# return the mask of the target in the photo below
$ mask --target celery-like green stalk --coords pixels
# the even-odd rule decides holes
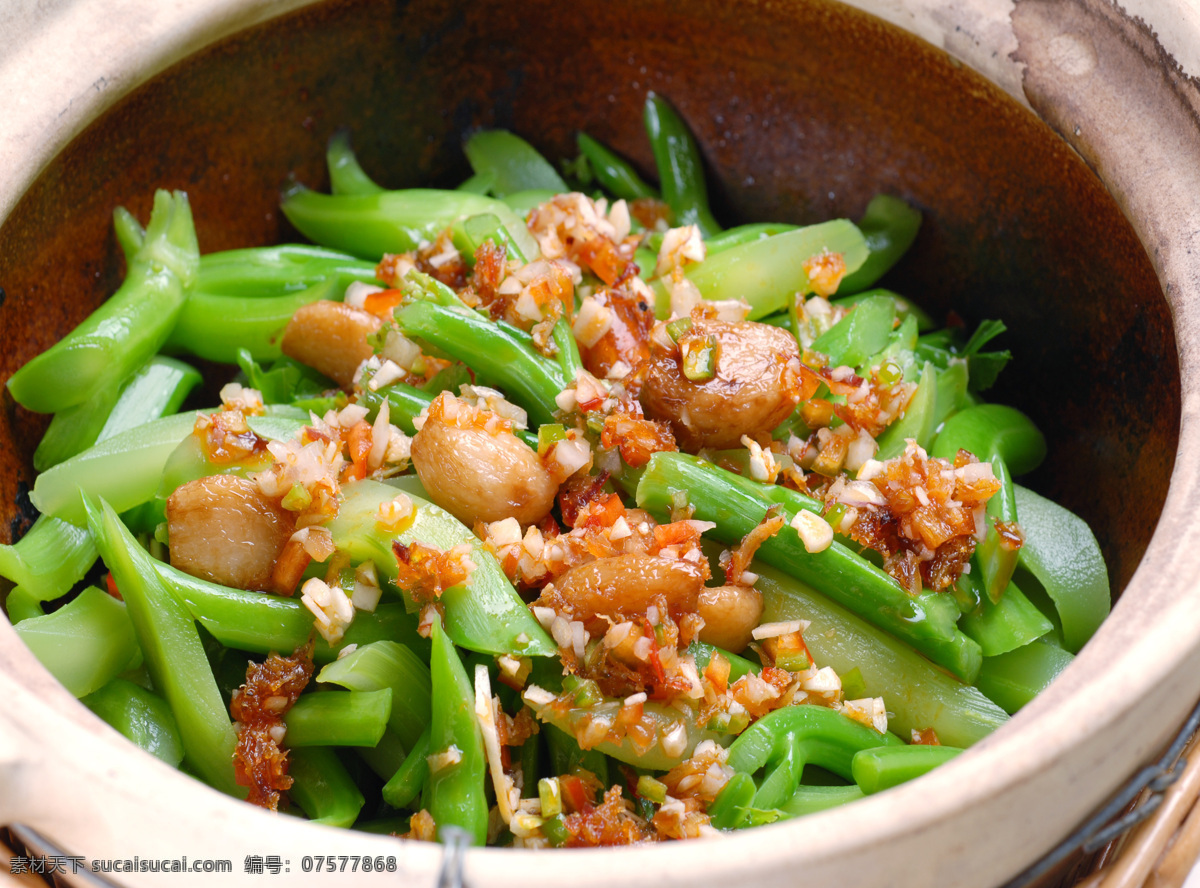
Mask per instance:
[[[758,588],[764,593],[764,623],[800,619],[812,621],[803,638],[817,664],[829,666],[841,675],[858,668],[868,696],[882,696],[890,714],[889,729],[906,737],[912,730],[933,728],[943,743],[959,747],[970,746],[1007,722],[1007,715],[975,688],[964,684],[936,667],[907,645],[850,613],[777,569],[756,561],[752,569],[759,574]]]
[[[394,731],[406,748],[411,749],[429,721],[431,709],[429,668],[407,647],[391,641],[378,641],[360,647],[349,654],[325,666],[316,677],[316,682],[336,684],[353,691],[374,691],[389,688],[392,694],[388,726]]]
[[[284,741],[288,747],[309,746],[374,746],[379,743],[386,729],[391,711],[392,690],[386,687],[375,691],[363,691],[316,693],[303,694],[285,715],[284,720],[287,730]]]
[[[142,655],[124,604],[95,587],[88,587],[73,600],[58,610],[46,615],[23,620],[14,627],[18,635],[47,669],[76,697],[83,697],[102,687],[121,673],[138,665]]]
[[[79,582],[95,562],[98,555],[90,534],[85,528],[42,514],[22,538],[13,545],[0,545],[0,575],[10,580],[41,601],[53,600],[63,595]]]
[[[85,496],[83,501],[90,530],[101,554],[126,602],[127,610],[153,682],[168,702],[180,731],[188,766],[212,786],[231,795],[245,797],[245,789],[235,782],[232,757],[238,740],[190,612],[164,587],[153,567],[153,559],[138,544],[110,505]]]

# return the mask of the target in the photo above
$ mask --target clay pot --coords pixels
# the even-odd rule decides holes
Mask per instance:
[[[856,5],[895,18],[895,25],[834,2],[650,2],[400,3],[213,0],[194,10],[142,0],[111,5],[65,1],[11,11],[0,72],[0,220],[0,380],[71,328],[117,285],[121,266],[109,219],[118,203],[145,217],[154,186],[189,191],[204,251],[294,239],[277,210],[278,191],[290,176],[323,188],[323,146],[334,128],[350,126],[364,166],[390,187],[456,183],[467,171],[458,146],[471,127],[500,125],[523,133],[550,157],[568,156],[581,126],[651,170],[639,109],[647,89],[669,96],[698,132],[720,218],[730,223],[771,218],[798,223],[858,214],[878,190],[903,196],[926,213],[920,239],[887,283],[939,314],[953,308],[970,323],[1002,316],[1015,357],[994,396],[1028,411],[1051,439],[1051,457],[1028,484],[1084,515],[1100,539],[1120,600],[1111,618],[1061,679],[1002,730],[927,778],[844,809],[715,841],[577,855],[484,849],[447,857],[443,848],[317,827],[241,805],[154,761],[124,742],[56,685],[0,619],[0,822],[25,822],[71,853],[94,858],[225,858],[233,864],[222,884],[262,881],[242,872],[245,855],[282,855],[294,884],[326,884],[329,876],[303,873],[304,854],[395,855],[404,884],[432,884],[445,865],[474,885],[518,886],[570,879],[573,886],[689,884],[988,885],[1004,881],[1051,848],[1173,734],[1200,692],[1200,526],[1192,518],[1200,477],[1195,422],[1200,281],[1200,134],[1195,120],[1199,27],[1181,2],[1135,3],[1169,44],[1102,0],[1022,0],[1014,4],[862,0]],[[31,453],[46,421],[15,406],[5,391],[0,428],[0,539],[27,527]],[[120,874],[129,885],[163,884],[153,873]]]

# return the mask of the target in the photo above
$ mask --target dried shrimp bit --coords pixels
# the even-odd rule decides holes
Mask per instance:
[[[818,296],[826,299],[836,293],[842,279],[845,275],[846,269],[843,253],[832,253],[824,249],[822,252],[810,257],[802,264],[813,292]]]
[[[569,836],[564,847],[607,847],[634,844],[657,840],[657,832],[633,812],[632,803],[622,797],[621,786],[613,786],[605,792],[602,803],[594,807],[590,805],[564,816],[563,825]]]
[[[780,531],[786,522],[778,508],[771,508],[759,524],[748,533],[736,549],[723,551],[719,557],[719,562],[725,573],[726,582],[730,584],[752,586],[759,578],[747,569],[761,545]]]
[[[319,301],[299,308],[288,322],[281,341],[281,348],[284,354],[317,370],[332,379],[343,388],[350,388],[360,365],[372,356],[374,349],[367,339],[379,330],[382,320],[368,312],[339,302]]]
[[[494,318],[505,320],[527,331],[540,324],[552,325],[558,318],[571,315],[574,305],[574,288],[579,282],[578,268],[570,263],[560,260],[539,259],[518,267],[504,278],[496,289],[491,301],[482,303]],[[480,298],[491,292],[485,289]]]
[[[550,260],[566,259],[578,266],[586,267],[606,284],[612,286],[632,272],[633,253],[640,239],[629,235],[630,219],[629,209],[624,201],[617,201],[609,211],[606,201],[594,201],[585,195],[576,192],[558,195],[530,211],[526,227],[537,241],[543,257]]]
[[[397,254],[385,253],[376,267],[375,275],[377,280],[381,281],[393,288],[402,288],[406,275],[416,267],[416,255],[414,251]],[[344,301],[353,304],[349,288]],[[362,307],[360,303],[357,307]]]
[[[277,809],[281,794],[292,787],[292,779],[287,773],[288,762],[287,753],[280,748],[286,732],[283,718],[302,692],[313,674],[310,645],[287,657],[272,653],[262,664],[249,663],[245,684],[233,691],[230,707],[238,738],[234,758],[235,779],[238,784],[249,788],[248,801],[273,811]]]
[[[575,475],[562,485],[558,493],[558,499],[563,521],[570,527],[583,526],[587,519],[579,517],[590,515],[588,508],[592,502],[599,501],[608,504],[612,495],[608,488],[610,474],[604,470],[595,475]],[[615,510],[616,506],[608,505],[606,507]]]
[[[494,318],[503,316],[506,300],[500,299],[498,291],[501,284],[510,273],[520,267],[520,263],[508,258],[505,243],[497,244],[494,240],[489,238],[479,245],[475,251],[473,272],[466,287],[458,294],[464,303],[472,308],[486,307]]]
[[[391,546],[398,565],[397,585],[409,593],[413,600],[419,604],[436,602],[447,589],[467,583],[476,566],[471,557],[471,546],[465,543],[443,550],[416,541],[407,545],[396,539]]]
[[[452,242],[452,230],[448,228],[441,232],[433,243],[422,243],[416,252],[415,259],[415,266],[418,271],[428,274],[447,286],[456,290],[462,289],[467,283],[468,268],[466,263]]]
[[[647,464],[654,453],[678,451],[673,433],[666,422],[645,419],[639,404],[635,403],[636,413],[621,410],[605,417],[600,440],[601,446],[607,450],[617,449],[624,463],[632,468],[639,468]]]
[[[709,739],[698,744],[691,757],[657,779],[666,793],[651,823],[662,838],[695,838],[714,832],[706,810],[734,774],[734,770],[727,764],[728,751]]]
[[[957,580],[987,527],[986,503],[1001,487],[990,466],[961,450],[953,463],[930,456],[911,439],[902,455],[883,462],[868,460],[862,467],[855,482],[835,482],[824,492],[827,511],[836,504],[854,511],[839,521],[839,529],[857,542],[881,552],[885,558],[885,570],[916,595],[923,585],[939,591],[950,587]]]
[[[727,693],[728,700],[736,705],[751,719],[759,719],[770,712],[796,702],[820,702],[815,699],[811,699],[801,690],[802,680],[791,672],[778,667],[766,666],[758,673],[747,673],[731,685]]]
[[[629,204],[629,214],[648,230],[665,232],[668,228],[671,216],[671,210],[665,202],[656,198],[637,198]]]
[[[901,377],[892,378],[880,368],[873,368],[869,379],[860,378],[851,367],[805,366],[802,372],[828,386],[832,393],[845,397],[845,403],[835,404],[824,399],[812,399],[801,408],[802,418],[811,429],[829,426],[836,417],[859,433],[860,440],[855,461],[861,464],[861,460],[874,455],[874,449],[867,455],[862,448],[870,448],[870,443],[862,440],[865,436],[876,437],[888,426],[902,416],[917,389],[917,384],[903,382]],[[857,470],[857,465],[849,470]]]
[[[639,396],[648,417],[669,422],[681,447],[692,452],[703,447],[718,449],[736,447],[743,436],[767,435],[790,415],[802,396],[799,355],[795,341],[786,331],[760,323],[682,319],[664,342],[653,338],[649,370]]]
[[[256,434],[251,430],[241,410],[232,407],[212,414],[198,413],[193,428],[193,433],[206,460],[215,464],[229,464],[253,459],[264,455],[267,449],[267,441]]]
[[[189,574],[223,585],[244,589],[268,591],[274,589],[273,570],[296,526],[294,516],[280,505],[278,499],[265,495],[254,482],[232,475],[217,475],[191,481],[178,487],[166,501],[166,514],[171,565]]]
[[[512,433],[513,419],[476,406],[443,391],[417,421],[418,431],[411,444],[411,459],[422,483],[432,499],[468,526],[514,517],[522,524],[535,524],[548,514],[553,505],[558,485],[534,451]]]
[[[736,772],[727,764],[728,750],[711,740],[703,740],[694,749],[692,756],[658,778],[665,786],[670,796],[679,799],[695,798],[707,804],[712,802]]]
[[[287,542],[279,555],[272,572],[272,591],[289,598],[293,593],[303,574],[311,562],[325,562],[335,552],[331,532],[323,526],[312,525],[296,531]]]
[[[650,358],[649,336],[655,322],[655,297],[653,292],[639,277],[633,276],[613,288],[601,287],[581,303],[573,329],[580,346],[582,360],[586,369],[597,377],[620,380],[636,378],[637,372]]]

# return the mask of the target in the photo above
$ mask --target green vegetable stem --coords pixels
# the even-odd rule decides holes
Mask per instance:
[[[644,107],[644,122],[654,155],[664,201],[670,206],[676,226],[696,224],[704,237],[715,236],[722,228],[713,217],[709,208],[706,182],[698,145],[688,126],[669,102],[653,93],[648,93]]]
[[[553,166],[524,139],[506,130],[487,130],[474,133],[465,143],[464,152],[476,175],[492,177],[491,192],[500,198],[532,190],[542,190],[557,194],[569,190]]]
[[[366,195],[382,193],[384,189],[373,181],[365,172],[360,165],[352,147],[348,129],[343,128],[336,131],[327,144],[326,159],[330,178],[332,194]]]
[[[869,252],[868,257],[858,269],[846,275],[839,286],[839,292],[843,294],[856,294],[872,286],[904,255],[916,238],[921,224],[921,213],[899,198],[880,193],[872,199],[857,225],[866,239]]]
[[[184,192],[156,191],[150,223],[119,290],[68,335],[14,373],[7,384],[14,398],[28,409],[40,412],[58,412],[89,400],[108,385],[119,384],[149,360],[163,344],[197,275],[199,256],[190,207]]]
[[[374,746],[379,743],[388,725],[391,712],[392,690],[389,686],[377,690],[302,694],[284,717],[286,729],[285,742],[288,747],[311,746]]]
[[[1007,544],[1004,536],[996,528],[996,522],[1018,522],[1018,513],[1010,471],[1019,475],[1034,470],[1047,453],[1044,436],[1023,413],[1013,408],[997,404],[981,404],[960,411],[948,418],[933,444],[931,455],[952,461],[960,449],[969,451],[982,461],[991,463],[994,474],[1002,483],[1001,489],[988,502],[987,513],[990,524],[985,537],[976,554],[983,576],[984,591],[993,602],[998,601],[1009,583],[1020,552]]]
[[[432,677],[433,707],[429,737],[429,773],[423,796],[423,805],[434,818],[440,838],[444,828],[453,825],[467,831],[473,845],[484,845],[487,837],[488,805],[485,793],[486,760],[482,736],[475,714],[475,693],[470,679],[447,632],[435,621],[432,628],[433,647],[430,668]]]
[[[461,218],[490,212],[498,216],[518,242],[526,256],[538,256],[537,244],[527,232],[520,218],[502,201],[464,191],[446,191],[431,189],[413,189],[372,194],[324,195],[297,185],[284,196],[281,209],[292,224],[305,236],[323,246],[346,251],[360,257],[378,260],[386,253],[397,253],[415,250],[424,241],[433,241],[445,229]]]
[[[125,601],[126,608],[155,687],[164,695],[178,726],[187,764],[210,785],[233,796],[244,797],[246,792],[234,780],[233,755],[237,738],[190,612],[164,587],[153,567],[153,559],[138,544],[108,503],[85,496],[83,502],[90,530],[104,563],[108,566]]]
[[[631,201],[639,199],[657,199],[659,195],[657,191],[643,180],[634,167],[602,143],[581,131],[576,138],[578,148],[583,156],[587,158],[590,168],[601,186],[616,198]]]
[[[374,481],[361,481],[346,489],[346,500],[329,526],[338,549],[349,554],[354,562],[373,560],[380,576],[394,582],[398,572],[392,541],[410,544],[416,541],[445,550],[463,543],[471,545],[470,559],[477,565],[465,584],[446,589],[440,599],[445,611],[446,630],[456,642],[469,649],[486,653],[528,656],[550,656],[558,649],[534,618],[505,575],[494,557],[471,531],[438,506],[410,493],[414,506],[413,522],[396,535],[380,530],[375,518],[380,505],[395,498],[398,492],[395,488]]]
[[[803,704],[776,710],[757,721],[738,737],[730,747],[728,764],[737,772],[752,775],[762,769],[766,770],[749,804],[755,809],[774,809],[790,800],[798,788],[806,764],[813,764],[850,779],[853,756],[862,750],[885,746],[904,745],[895,735],[880,733],[826,707]],[[735,828],[746,825],[743,813],[734,808],[726,822],[715,824],[724,828]]]
[[[929,591],[913,598],[884,572],[836,540],[821,552],[809,553],[790,523],[762,545],[757,557],[799,579],[871,623],[905,641],[968,683],[977,675],[982,656],[978,644],[957,629],[958,607],[946,596]],[[727,544],[736,544],[762,521],[771,505],[781,505],[789,523],[801,509],[820,514],[819,502],[783,487],[763,485],[726,471],[693,456],[679,453],[657,453],[650,460],[636,490],[638,506],[661,515],[671,512],[676,491],[685,491],[695,519],[717,523],[713,536]]]

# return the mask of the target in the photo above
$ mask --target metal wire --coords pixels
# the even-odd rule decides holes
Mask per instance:
[[[437,884],[439,888],[464,888],[463,873],[462,874],[464,853],[471,844],[471,835],[467,830],[451,825],[439,828],[439,838],[445,848]]]
[[[1161,806],[1164,792],[1178,779],[1187,761],[1179,757],[1187,743],[1200,727],[1200,704],[1198,704],[1166,751],[1158,760],[1135,773],[1116,795],[1047,855],[1005,884],[1001,888],[1025,888],[1044,876],[1077,851],[1093,854],[1152,815]],[[1149,797],[1132,810],[1125,811],[1142,792],[1148,789],[1152,792]]]

